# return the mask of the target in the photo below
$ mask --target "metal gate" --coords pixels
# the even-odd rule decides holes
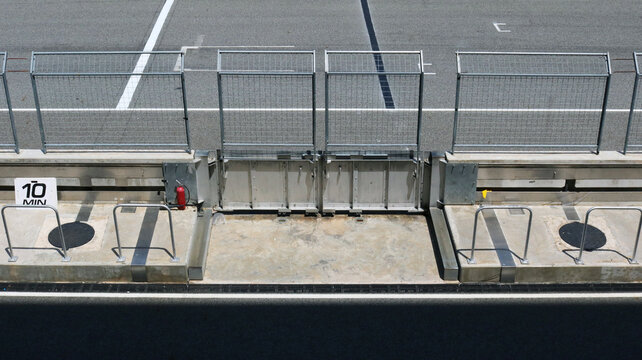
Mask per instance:
[[[515,52],[457,52],[457,86],[452,151],[599,151],[611,74],[609,53],[537,53]]]
[[[165,51],[147,52],[133,51],[129,52],[33,52],[31,62],[31,77],[41,136],[43,153],[50,149],[85,150],[135,149],[146,150],[191,150],[183,68],[183,52]]]
[[[633,92],[630,109],[626,137],[624,147],[624,153],[631,151],[638,151],[642,150],[642,92],[639,86],[640,77],[642,76],[642,70],[641,65],[642,57],[642,53],[633,53],[633,56],[636,74],[634,82]]]
[[[415,211],[420,209],[420,202],[422,169],[420,152],[423,90],[423,56],[421,51],[398,52],[376,51],[325,51],[325,135],[326,150],[322,164],[321,208],[323,212],[348,211],[358,213],[364,210],[384,210]]]
[[[327,152],[343,152],[363,154],[368,152],[386,153],[419,151],[420,144],[423,86],[423,56],[421,51],[396,52],[388,51],[325,51],[325,140]]]
[[[217,74],[220,114],[221,150],[219,176],[221,206],[225,210],[257,209],[287,211],[294,210],[317,211],[317,161],[316,136],[315,65],[315,51],[244,51],[218,50]]]
[[[224,157],[237,156],[274,156],[278,154],[286,154],[306,152],[313,155],[316,151],[315,140],[315,51],[252,51],[218,50],[217,73],[220,119],[221,147]]]
[[[6,66],[7,54],[4,52],[0,52],[0,76],[1,80],[0,93],[0,124],[2,124],[4,130],[0,132],[0,148],[13,149],[17,154],[19,151],[19,147],[15,124],[7,82],[6,75]],[[3,105],[7,105],[5,109]]]

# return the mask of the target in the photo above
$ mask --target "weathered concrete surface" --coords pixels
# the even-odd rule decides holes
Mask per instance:
[[[17,281],[21,282],[82,281],[100,282],[111,281],[132,281],[132,259],[138,239],[150,235],[147,231],[153,227],[150,248],[145,257],[143,269],[148,282],[169,282],[186,281],[187,277],[186,263],[188,247],[197,212],[192,208],[182,211],[172,211],[177,254],[181,261],[174,263],[170,261],[171,246],[169,227],[166,211],[160,211],[155,223],[147,230],[141,231],[145,212],[144,208],[137,209],[135,213],[122,213],[118,209],[118,221],[125,263],[118,263],[116,252],[117,245],[112,210],[116,203],[93,203],[87,223],[95,229],[94,237],[87,244],[67,250],[72,261],[63,263],[61,250],[55,248],[48,242],[48,234],[58,226],[53,211],[45,209],[6,209],[6,216],[14,252],[18,258],[17,262],[8,262],[8,256],[0,258],[0,281]],[[75,221],[81,208],[81,203],[60,202],[58,207],[62,224]],[[0,243],[6,250],[7,241],[3,230],[0,236]]]
[[[633,282],[642,281],[642,266],[629,264],[626,258],[632,254],[639,217],[639,213],[622,211],[595,211],[591,214],[589,223],[604,232],[607,240],[603,246],[593,251],[585,251],[583,257],[584,265],[576,265],[572,257],[578,256],[579,248],[569,245],[560,238],[559,231],[560,227],[573,221],[567,219],[562,206],[531,206],[533,213],[533,221],[528,256],[529,264],[521,264],[518,257],[523,255],[526,230],[528,218],[527,214],[512,214],[507,210],[495,210],[498,219],[510,250],[514,253],[515,282],[553,282],[557,283],[580,282]],[[477,264],[468,264],[466,260],[470,255],[474,216],[477,206],[446,206],[446,212],[461,268],[460,282],[498,282],[502,270],[482,214],[479,218],[475,258]],[[589,206],[574,207],[582,223]]]
[[[441,283],[426,220],[424,216],[402,215],[369,215],[362,218],[343,216],[321,218],[293,215],[287,218],[278,218],[273,215],[225,215],[225,221],[217,220],[213,226],[204,283],[301,284],[364,284],[387,283],[401,284],[416,283]]]

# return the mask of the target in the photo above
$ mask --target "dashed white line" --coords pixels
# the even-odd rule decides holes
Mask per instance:
[[[166,1],[159,15],[148,39],[142,51],[147,52],[153,51],[154,48],[163,26],[173,5],[174,0],[166,0]],[[141,78],[141,75],[132,75],[129,80],[120,99],[116,108],[119,109],[127,109],[129,106]],[[142,54],[139,59],[132,73],[142,73],[146,66],[150,56],[149,54]]]

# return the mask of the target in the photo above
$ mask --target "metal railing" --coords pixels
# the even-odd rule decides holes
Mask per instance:
[[[361,152],[369,150],[399,152],[420,151],[423,97],[423,51],[325,51],[325,147],[328,152]]]
[[[18,258],[14,253],[10,238],[9,232],[6,220],[5,214],[5,210],[8,208],[37,209],[49,209],[53,210],[55,214],[62,246],[63,256],[63,262],[70,262],[70,257],[68,256],[66,243],[65,243],[63,231],[61,226],[60,217],[57,209],[49,205],[20,205],[16,204],[14,205],[4,205],[0,210],[0,215],[2,219],[5,230],[5,234],[7,239],[9,254],[9,262],[16,262]]]
[[[482,206],[476,210],[475,215],[473,233],[471,250],[471,254],[467,261],[470,264],[475,264],[475,251],[477,228],[478,221],[479,215],[482,211],[486,210],[505,209],[518,209],[525,210],[529,212],[529,217],[526,235],[523,257],[519,259],[521,264],[528,264],[527,256],[530,236],[532,221],[533,213],[531,209],[526,206],[512,205],[498,205],[496,206]]]
[[[633,53],[634,64],[635,68],[635,77],[631,103],[630,107],[627,130],[623,152],[625,155],[629,150],[636,151],[640,151],[642,147],[642,92],[639,87],[639,82],[642,75],[642,68],[640,63],[642,60],[642,53]]]
[[[43,152],[52,149],[85,150],[139,149],[144,150],[191,150],[184,72],[184,54],[179,51],[122,51],[114,52],[32,52],[30,73],[40,132]]]
[[[0,93],[0,124],[2,124],[4,129],[11,129],[11,134],[4,130],[0,133],[0,148],[12,148],[17,154],[19,151],[19,145],[16,130],[14,116],[6,78],[6,70],[7,52],[0,52],[0,76],[1,80]],[[6,106],[6,110],[2,107],[3,102]]]
[[[264,51],[218,50],[217,73],[221,150],[224,155],[231,152],[238,154],[276,154],[293,151],[316,153],[316,140],[315,51]]]
[[[608,53],[545,53],[523,52],[457,52],[457,77],[452,151],[533,151],[537,152],[558,151],[588,151],[599,152],[611,76],[610,58]]]
[[[118,257],[117,262],[125,262],[125,258],[123,255],[121,243],[119,233],[117,218],[117,209],[126,207],[133,208],[137,208],[141,207],[148,208],[157,208],[167,210],[171,238],[172,252],[170,256],[172,262],[177,262],[181,260],[176,256],[176,251],[173,224],[171,213],[171,209],[167,205],[161,204],[117,204],[113,209],[113,215],[117,242],[118,252]]]
[[[636,257],[639,240],[642,227],[642,208],[638,207],[620,207],[600,206],[589,208],[586,214],[585,219],[580,246],[579,254],[577,258],[574,258],[575,263],[579,265],[585,264],[582,260],[583,252],[586,240],[587,231],[589,219],[591,213],[596,210],[609,210],[632,211],[636,211],[640,212],[640,220],[638,224],[637,233],[634,247],[632,255],[630,258],[626,258],[630,264],[638,264]]]

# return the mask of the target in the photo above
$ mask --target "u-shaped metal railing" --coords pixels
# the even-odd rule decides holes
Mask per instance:
[[[632,256],[629,258],[627,258],[630,264],[637,264],[638,262],[636,259],[637,251],[640,235],[642,228],[642,208],[638,207],[622,207],[600,206],[589,208],[586,214],[585,219],[580,246],[579,254],[577,258],[574,258],[575,263],[579,265],[584,264],[582,258],[586,237],[588,225],[589,217],[592,212],[596,210],[617,210],[632,211],[636,211],[640,212],[640,220],[638,224],[636,239],[634,247]]]
[[[466,260],[470,264],[475,264],[475,249],[477,229],[478,219],[480,213],[485,210],[504,209],[518,209],[525,210],[529,212],[529,218],[526,236],[523,258],[520,258],[520,263],[524,264],[528,264],[527,255],[533,214],[531,209],[527,206],[511,205],[498,205],[496,206],[482,206],[476,210],[475,214],[473,234],[471,250],[471,256]]]
[[[60,235],[63,254],[63,262],[70,262],[70,257],[68,256],[67,249],[62,228],[61,226],[60,217],[57,209],[49,205],[23,205],[15,204],[13,205],[6,205],[1,208],[0,213],[3,223],[8,244],[9,252],[9,262],[17,262],[17,256],[15,256],[11,242],[5,216],[5,210],[8,208],[38,209],[50,209],[54,211],[56,218]]]
[[[167,210],[169,222],[171,241],[172,248],[171,261],[174,262],[178,262],[180,259],[176,255],[176,251],[175,242],[171,212],[169,206],[162,204],[117,204],[113,209],[113,215],[116,235],[118,250],[118,262],[125,262],[125,257],[123,256],[121,243],[120,239],[116,212],[118,208],[126,208],[124,207],[137,208],[141,207],[150,208],[158,208]]]

